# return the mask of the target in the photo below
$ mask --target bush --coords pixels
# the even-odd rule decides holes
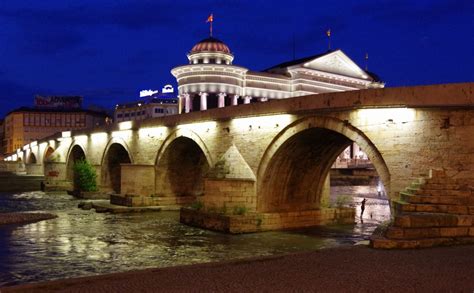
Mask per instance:
[[[351,197],[348,195],[338,195],[336,199],[336,207],[340,208],[346,206],[348,206],[351,201]]]
[[[196,201],[192,203],[190,207],[192,209],[198,211],[202,210],[204,206],[204,203],[201,201]]]
[[[74,183],[75,189],[79,189],[81,191],[97,191],[97,187],[96,182],[97,175],[95,170],[93,166],[89,162],[85,160],[79,160],[74,163],[73,169],[74,171]]]
[[[243,215],[247,213],[247,208],[243,206],[235,206],[233,210],[234,215]]]

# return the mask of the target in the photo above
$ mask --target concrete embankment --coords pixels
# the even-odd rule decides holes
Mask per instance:
[[[22,224],[35,222],[50,219],[56,218],[57,216],[53,214],[47,213],[40,213],[17,212],[13,213],[0,213],[0,225],[17,224]]]
[[[0,292],[213,292],[370,292],[472,292],[474,285],[472,274],[474,266],[474,246],[451,247],[416,250],[376,250],[365,247],[349,247],[321,250],[311,252],[251,259],[236,261],[146,270],[48,282],[11,287],[0,288]]]

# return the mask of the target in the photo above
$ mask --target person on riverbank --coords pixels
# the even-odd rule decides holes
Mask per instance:
[[[361,211],[360,218],[364,217],[363,216],[364,210],[365,210],[366,198],[364,198],[361,203]]]

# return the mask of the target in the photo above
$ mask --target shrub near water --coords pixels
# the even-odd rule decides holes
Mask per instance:
[[[82,191],[97,191],[97,187],[96,182],[97,175],[95,170],[93,166],[89,162],[85,160],[80,160],[75,162],[73,169],[74,169],[74,179],[76,188]]]

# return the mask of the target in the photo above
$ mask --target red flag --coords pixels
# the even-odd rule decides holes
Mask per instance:
[[[213,20],[213,14],[210,14],[206,21],[206,23],[211,22],[212,24]]]

